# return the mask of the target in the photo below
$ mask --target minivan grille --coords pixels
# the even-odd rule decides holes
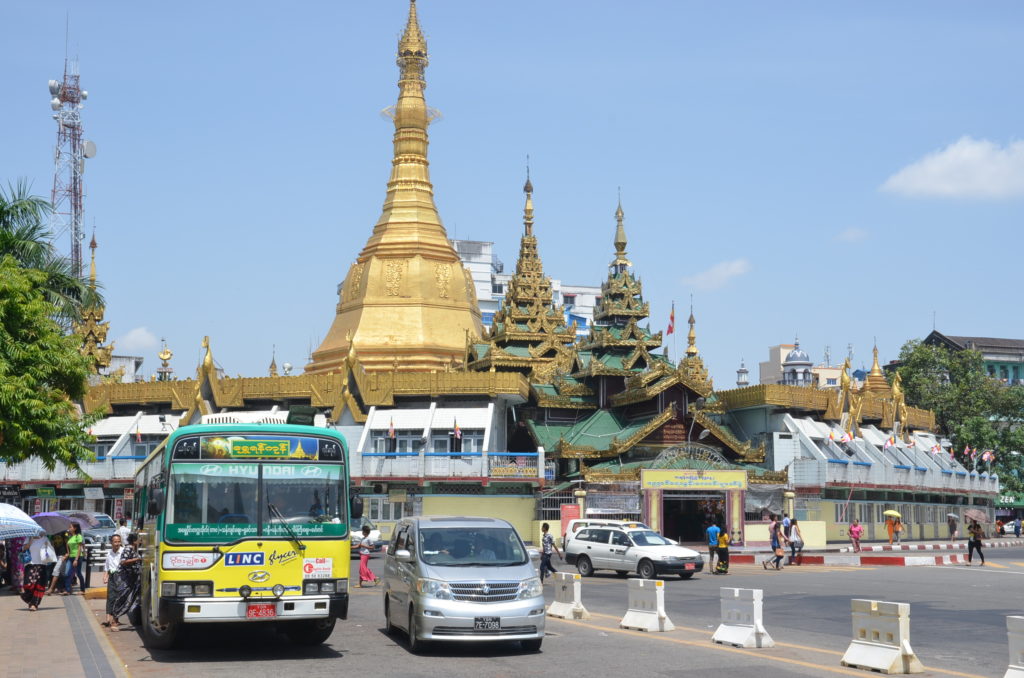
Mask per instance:
[[[450,583],[450,587],[454,600],[472,602],[486,603],[510,601],[515,600],[519,590],[520,583],[516,581],[501,581],[497,582],[460,582]]]
[[[440,626],[434,627],[431,632],[433,636],[497,636],[495,637],[514,635],[536,635],[537,631],[537,627],[533,625],[526,625],[522,626],[517,626],[505,627],[495,630],[477,630],[470,628],[462,627]]]

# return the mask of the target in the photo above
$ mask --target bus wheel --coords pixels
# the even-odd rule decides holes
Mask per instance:
[[[133,608],[130,609],[127,615],[128,620],[131,625],[137,628],[141,626],[142,622],[142,609],[140,604],[136,604]]]
[[[292,642],[298,645],[311,646],[322,644],[330,637],[334,629],[336,621],[336,617],[329,617],[321,619],[306,620],[289,623],[285,633]]]
[[[181,638],[181,622],[173,621],[162,623],[151,618],[149,611],[151,609],[148,596],[144,594],[142,598],[140,614],[141,618],[144,644],[148,649],[167,650],[173,649],[179,646]]]

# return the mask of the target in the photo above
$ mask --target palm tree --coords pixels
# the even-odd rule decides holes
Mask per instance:
[[[5,191],[0,187],[0,258],[11,255],[20,267],[39,270],[47,276],[42,288],[43,294],[55,309],[54,317],[65,329],[69,328],[72,322],[80,320],[83,307],[102,303],[102,299],[86,280],[74,274],[69,260],[57,252],[52,243],[52,234],[45,224],[52,208],[50,204],[41,197],[31,195],[28,184],[22,179]]]

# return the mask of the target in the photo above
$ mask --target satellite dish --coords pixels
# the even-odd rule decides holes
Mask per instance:
[[[292,364],[286,361],[283,365],[283,370],[285,375],[289,375],[293,368]]]
[[[84,90],[82,90],[81,93],[81,98],[82,100],[86,100],[88,97],[88,91]]]
[[[49,91],[53,95],[58,95],[60,92],[62,86],[60,82],[52,79],[48,81]]]
[[[61,109],[61,102],[58,97],[54,97],[50,103],[52,109],[56,111]]]
[[[90,140],[85,140],[83,144],[83,154],[85,158],[91,158],[95,157],[97,149],[95,143]]]

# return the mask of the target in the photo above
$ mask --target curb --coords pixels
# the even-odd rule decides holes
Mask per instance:
[[[801,560],[802,565],[849,566],[920,566],[945,565],[967,563],[967,558],[965,554],[956,554],[932,556],[872,556],[850,555],[822,555],[804,554]],[[760,561],[758,556],[752,555],[731,555],[730,562],[745,564],[756,564]]]
[[[66,599],[66,604],[79,605],[83,613],[90,621],[89,625],[94,636],[100,644],[105,658],[114,674],[119,678],[130,678],[127,666],[114,647],[104,629],[97,618],[91,606],[86,602],[87,596],[72,596]]]
[[[961,550],[966,551],[967,547],[966,542],[956,542],[952,543],[907,544],[901,544],[865,545],[861,547],[861,552],[881,552],[915,550]],[[1024,546],[1024,539],[1000,539],[991,541],[982,541],[983,548],[995,548],[1018,547]],[[841,549],[841,552],[848,553],[852,552],[852,547],[846,546]]]

